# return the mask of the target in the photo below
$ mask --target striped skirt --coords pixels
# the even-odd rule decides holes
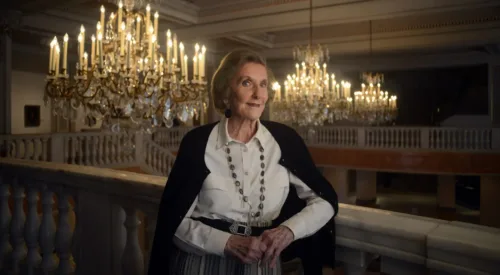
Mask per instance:
[[[251,264],[245,264],[240,262],[239,259],[231,257],[223,257],[208,254],[201,256],[185,252],[175,247],[170,256],[169,270],[171,275],[281,275],[281,264],[279,258],[275,268],[271,268],[266,265],[261,266],[257,263]]]

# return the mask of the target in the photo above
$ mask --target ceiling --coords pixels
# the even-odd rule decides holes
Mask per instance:
[[[495,0],[330,0],[313,0],[313,42],[322,44],[328,47],[332,56],[364,56],[370,53],[382,55],[412,52],[430,52],[463,51],[500,44],[500,1]],[[211,52],[222,53],[237,47],[250,47],[258,50],[271,59],[282,60],[291,59],[291,51],[294,46],[307,44],[309,37],[309,1],[305,0],[151,0],[152,9],[160,12],[160,31],[164,31],[168,28],[173,29],[187,45],[195,41],[205,43]],[[103,3],[108,8],[114,8],[116,0],[48,0],[42,1],[19,0],[10,2],[9,9],[20,11],[22,15],[21,25],[16,27],[13,39],[16,44],[46,46],[52,35],[77,34],[81,23],[88,29],[93,29],[99,13],[98,9]]]

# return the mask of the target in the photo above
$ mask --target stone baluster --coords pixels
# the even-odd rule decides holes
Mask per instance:
[[[108,145],[110,148],[110,152],[111,152],[110,156],[111,162],[109,163],[117,163],[118,159],[117,157],[118,153],[116,150],[116,139],[118,135],[119,134],[116,134],[109,136],[109,141]]]
[[[103,138],[103,144],[105,152],[105,164],[110,164],[111,162],[111,140],[110,142],[111,136],[109,135],[105,135]]]
[[[69,137],[70,143],[69,141],[70,147],[70,161],[67,163],[74,164],[75,164],[77,160],[77,156],[76,158],[77,152],[77,144],[78,142],[75,136],[73,136],[73,135]]]
[[[41,221],[39,236],[40,245],[43,257],[41,264],[41,268],[45,274],[46,273],[52,272],[55,270],[57,261],[54,252],[55,223],[52,211],[54,202],[53,197],[53,192],[49,189],[47,185],[43,184],[42,189],[41,197],[42,205],[42,223]]]
[[[22,156],[21,154],[22,152],[21,148],[22,146],[21,141],[20,139],[16,139],[15,142],[15,157],[19,159],[23,157]]]
[[[11,220],[11,213],[9,209],[9,197],[10,193],[9,190],[9,186],[6,181],[6,178],[0,177],[0,270],[4,270],[6,267],[5,265],[7,258],[6,256],[11,252],[11,247],[9,241],[9,227]]]
[[[118,163],[122,163],[125,162],[124,154],[121,144],[122,146],[122,144],[126,138],[123,133],[118,134],[115,139],[116,143],[117,157],[117,161]]]
[[[47,161],[49,160],[48,155],[48,144],[49,138],[45,137],[41,139],[42,149],[42,156],[41,161]]]
[[[63,159],[63,163],[71,163],[69,160],[69,155],[71,151],[71,141],[70,143],[71,137],[64,137],[63,140],[64,148]],[[54,149],[51,150],[54,151]],[[53,142],[52,144],[54,144]]]
[[[105,155],[104,157],[105,151],[105,144],[104,146],[105,139],[105,135],[99,135],[101,136],[97,136],[98,140],[99,148],[99,164],[105,164]]]
[[[146,257],[144,257],[144,261],[145,271],[147,275],[149,262],[150,257],[150,253],[154,239],[154,236],[156,228],[157,218],[156,220],[157,214],[155,211],[151,211],[147,216],[147,226],[146,231],[148,243],[148,245],[146,248]]]
[[[83,148],[84,152],[85,160],[84,164],[88,166],[94,165],[94,163],[92,161],[92,157],[94,157],[90,154],[90,150],[91,136],[84,136],[83,138],[82,136]]]
[[[26,262],[28,271],[29,274],[33,274],[34,270],[39,266],[41,260],[41,256],[39,252],[38,236],[39,232],[39,219],[37,209],[37,204],[39,199],[38,195],[38,191],[36,187],[33,183],[26,184],[27,210],[26,222],[24,230],[26,243],[28,249]]]
[[[71,206],[69,202],[69,197],[62,186],[57,191],[58,199],[58,225],[55,238],[56,238],[56,250],[59,260],[59,264],[57,274],[65,275],[68,274],[72,274],[74,270],[71,263],[72,257],[71,249],[72,239],[72,232],[69,219],[69,213]]]
[[[91,136],[90,139],[92,145],[91,148],[92,161],[93,165],[98,165],[100,164],[100,160],[98,157],[98,147],[99,143],[98,140],[98,136]]]
[[[82,224],[80,221],[80,217],[81,211],[79,211],[80,207],[79,200],[78,191],[73,190],[72,194],[74,206],[73,208],[74,212],[75,227],[74,227],[70,249],[73,260],[77,263],[74,270],[74,274],[80,274],[80,270],[79,261],[81,256],[80,239],[82,232]]]
[[[144,259],[138,240],[138,227],[140,223],[137,217],[137,211],[133,208],[126,207],[124,209],[126,214],[126,218],[124,223],[127,233],[126,242],[122,257],[122,273],[125,275],[142,275],[144,271]]]
[[[20,273],[20,265],[21,261],[25,258],[27,253],[24,240],[23,232],[25,221],[25,216],[23,206],[24,193],[24,189],[19,183],[18,179],[14,177],[13,182],[13,211],[11,224],[10,239],[12,248],[13,248],[11,256],[11,269],[14,274]]]

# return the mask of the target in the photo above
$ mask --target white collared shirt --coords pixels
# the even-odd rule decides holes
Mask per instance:
[[[259,122],[257,132],[246,144],[233,139],[229,135],[227,131],[227,119],[223,118],[214,128],[210,134],[205,153],[205,161],[210,173],[205,180],[200,192],[175,233],[174,243],[182,250],[200,255],[207,253],[223,256],[225,245],[231,234],[210,227],[198,221],[192,220],[191,217],[202,217],[232,221],[246,222],[250,220],[253,225],[262,221],[270,222],[279,216],[281,209],[288,195],[290,183],[294,185],[300,198],[307,201],[307,205],[304,209],[282,224],[290,228],[294,234],[295,240],[312,235],[327,223],[334,213],[333,207],[326,201],[318,196],[304,183],[287,169],[278,163],[281,153],[280,147],[269,131]],[[251,218],[251,214],[258,211],[261,193],[261,165],[262,161],[265,165],[264,174],[265,188],[262,215],[257,218]],[[244,191],[241,195],[230,170],[226,148],[230,149],[231,162],[235,167],[234,171]],[[242,196],[248,196],[248,202],[243,202]],[[264,153],[260,152],[260,146],[264,149]],[[259,159],[264,154],[264,160]]]

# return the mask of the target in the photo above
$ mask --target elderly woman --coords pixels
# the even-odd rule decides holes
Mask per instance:
[[[278,123],[260,120],[269,96],[268,70],[264,59],[253,51],[237,50],[225,56],[213,77],[211,89],[214,107],[225,116],[219,122],[199,127],[189,132],[182,140],[175,163],[170,174],[161,200],[149,266],[149,274],[211,275],[218,274],[281,274],[281,258],[301,258],[306,275],[321,274],[322,265],[334,262],[334,233],[333,218],[338,210],[337,195],[315,166],[302,139],[293,129]]]

